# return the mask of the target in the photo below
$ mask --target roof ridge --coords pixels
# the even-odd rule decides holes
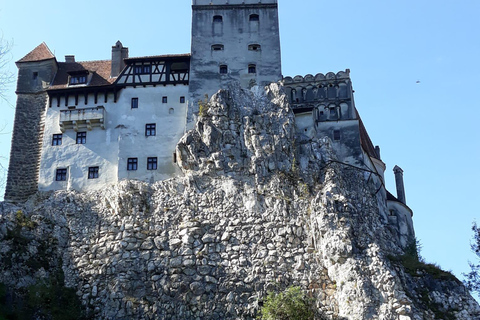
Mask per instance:
[[[17,61],[17,63],[28,62],[42,61],[45,60],[55,59],[55,56],[51,51],[45,42],[42,42],[41,44],[37,46],[26,55],[24,57]]]

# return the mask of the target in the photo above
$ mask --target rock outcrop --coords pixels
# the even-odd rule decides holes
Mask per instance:
[[[0,282],[6,285],[9,298],[48,278],[61,279],[66,288],[73,288],[86,309],[94,319],[254,319],[266,292],[299,285],[315,299],[318,314],[331,319],[387,319],[391,320],[454,319],[480,319],[480,307],[456,278],[434,267],[416,261],[413,266],[406,263],[405,249],[398,245],[396,232],[379,212],[378,188],[364,171],[335,162],[335,153],[327,138],[307,140],[295,134],[295,118],[279,86],[273,83],[265,90],[243,91],[235,88],[217,93],[201,110],[195,129],[187,133],[177,145],[177,160],[185,176],[152,184],[133,181],[124,181],[100,191],[81,193],[71,191],[37,194],[21,207],[3,203],[0,208]]]

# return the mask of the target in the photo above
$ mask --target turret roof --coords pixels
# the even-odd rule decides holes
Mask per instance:
[[[46,42],[43,42],[25,56],[21,59],[17,61],[17,63],[28,62],[41,61],[45,60],[54,59],[55,57],[48,47],[45,43]]]

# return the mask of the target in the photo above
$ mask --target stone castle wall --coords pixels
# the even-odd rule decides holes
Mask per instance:
[[[15,115],[14,125],[8,175],[5,193],[5,200],[14,202],[25,201],[30,196],[38,191],[39,162],[41,153],[44,127],[44,119],[46,104],[48,98],[45,92],[38,93],[18,94]]]

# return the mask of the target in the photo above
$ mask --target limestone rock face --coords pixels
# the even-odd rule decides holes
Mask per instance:
[[[307,139],[295,135],[295,118],[279,85],[273,84],[263,90],[244,91],[235,88],[217,93],[202,110],[195,129],[186,133],[177,146],[177,160],[185,176],[152,184],[133,181],[124,181],[100,191],[85,193],[65,191],[35,195],[22,208],[4,203],[0,208],[0,281],[17,292],[54,274],[63,273],[66,287],[73,288],[94,319],[254,319],[259,309],[259,301],[271,290],[280,290],[292,285],[299,285],[315,299],[319,318],[324,315],[329,319],[386,319],[390,320],[455,319],[480,319],[480,308],[460,282],[448,274],[432,272],[427,268],[411,271],[395,258],[404,253],[396,240],[396,232],[381,214],[376,185],[363,171],[334,162],[335,153],[328,138]],[[39,254],[44,258],[41,264],[31,262],[38,260]]]

